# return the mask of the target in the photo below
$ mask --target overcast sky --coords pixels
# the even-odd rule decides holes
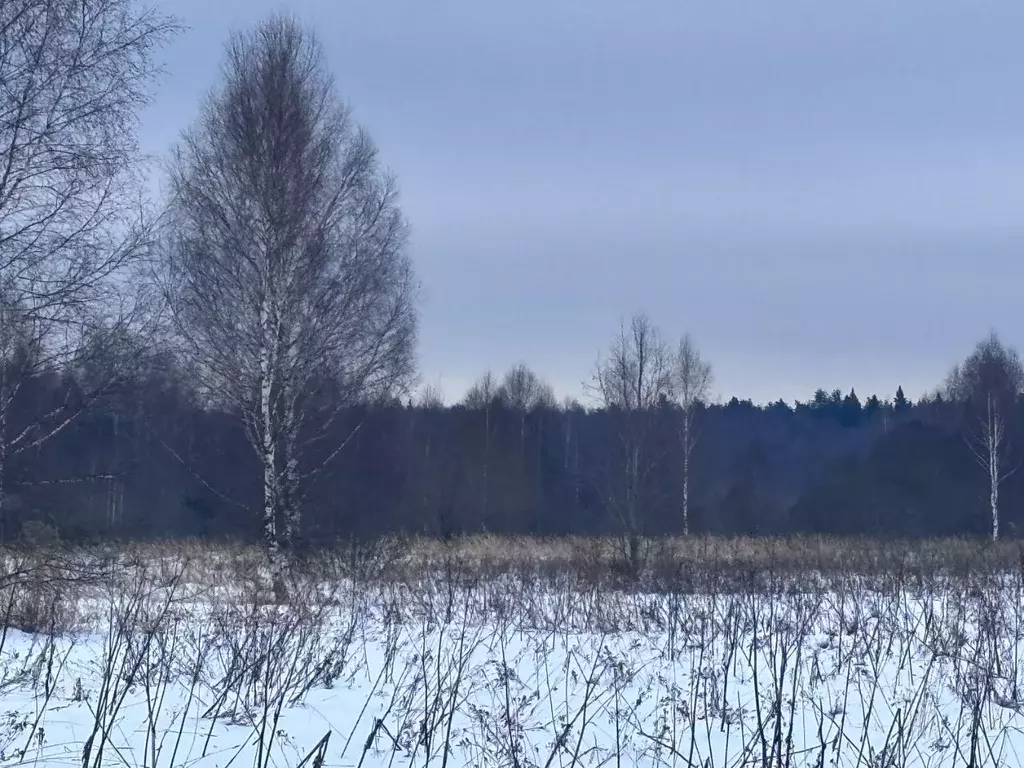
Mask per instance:
[[[383,161],[398,174],[423,296],[420,353],[422,377],[455,400],[481,372],[526,361],[563,394],[577,394],[623,317],[643,308],[669,337],[689,330],[714,366],[720,397],[807,399],[818,386],[890,396],[901,383],[911,396],[936,386],[951,365],[992,327],[1009,343],[1024,345],[1024,44],[1024,2],[992,0],[983,4],[937,0],[686,2],[679,0],[295,0],[162,0],[189,28],[164,54],[168,72],[143,129],[146,150],[162,155],[195,117],[201,96],[216,82],[226,35],[284,7],[315,25],[342,94],[379,145]]]

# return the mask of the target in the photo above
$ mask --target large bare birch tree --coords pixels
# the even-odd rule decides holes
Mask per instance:
[[[945,388],[946,398],[964,404],[964,434],[978,464],[985,471],[988,482],[992,540],[998,540],[1000,532],[999,493],[1001,484],[1016,468],[1011,462],[1010,430],[1018,398],[1024,387],[1024,367],[1015,349],[1004,346],[994,332],[977,344],[973,352],[961,363],[955,366],[947,377]]]
[[[315,35],[286,16],[275,16],[247,33],[234,34],[227,45],[223,83],[208,96],[197,123],[184,136],[171,165],[165,285],[184,352],[196,366],[209,397],[240,415],[245,433],[262,466],[262,520],[270,561],[283,569],[281,550],[291,544],[300,524],[304,489],[348,441],[338,429],[339,415],[349,404],[391,397],[408,384],[414,371],[415,283],[406,245],[407,225],[398,206],[394,180],[381,169],[374,143],[354,122],[326,69]]]
[[[710,394],[713,378],[711,365],[703,359],[696,344],[690,335],[686,333],[680,341],[673,362],[673,395],[681,410],[679,425],[679,434],[683,457],[682,492],[682,522],[684,535],[689,535],[690,525],[690,498],[691,456],[699,435],[695,425],[697,410],[703,405]]]
[[[136,270],[150,251],[151,220],[144,202],[144,160],[137,143],[138,115],[149,100],[158,68],[153,54],[177,30],[173,19],[137,6],[133,0],[1,0],[0,5],[0,511],[5,509],[4,469],[10,459],[40,445],[62,430],[130,371],[133,351],[114,348],[135,333],[140,309]],[[64,402],[47,412],[14,415],[14,404],[32,382],[99,361],[88,391],[69,392]]]

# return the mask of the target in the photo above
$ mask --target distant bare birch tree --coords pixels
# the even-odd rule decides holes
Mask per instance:
[[[304,488],[348,442],[338,436],[339,413],[354,403],[386,398],[407,387],[414,369],[415,284],[406,246],[406,224],[399,208],[394,180],[380,169],[375,144],[355,123],[337,94],[314,35],[290,18],[276,15],[247,34],[234,34],[227,45],[223,84],[207,98],[198,122],[185,135],[173,158],[164,284],[183,350],[195,365],[211,398],[240,415],[246,435],[262,466],[264,540],[278,574],[286,564],[280,550],[289,547],[300,525]]]
[[[524,363],[519,363],[508,370],[503,377],[497,393],[499,399],[505,406],[518,414],[520,435],[519,448],[521,457],[525,460],[526,452],[526,430],[527,414],[541,408],[556,408],[556,402],[553,388],[545,382],[531,369]]]
[[[446,406],[443,391],[437,386],[428,384],[422,388],[418,394],[416,401],[417,407],[427,409],[442,409]]]
[[[616,412],[620,419],[619,435],[622,446],[624,484],[621,493],[608,493],[609,501],[623,530],[625,554],[628,564],[635,574],[639,569],[642,559],[641,493],[645,481],[654,465],[650,442],[652,429],[657,418],[656,409],[670,396],[672,389],[672,354],[660,332],[644,313],[636,313],[627,326],[623,321],[605,359],[598,360],[590,388],[595,398],[607,409]]]
[[[0,4],[0,511],[4,510],[4,468],[10,458],[44,442],[62,430],[131,369],[132,350],[115,346],[133,333],[141,311],[135,269],[150,251],[151,230],[144,199],[143,159],[136,138],[140,110],[148,103],[157,69],[153,53],[177,30],[172,18],[138,8],[132,0],[3,0]],[[102,360],[87,392],[70,393],[63,403],[46,413],[12,415],[12,405],[30,382],[96,361]]]
[[[497,396],[506,407],[524,412],[528,412],[540,407],[551,408],[557,407],[553,388],[544,381],[524,363],[520,363],[506,372],[497,391]]]
[[[691,458],[692,452],[699,436],[695,428],[695,416],[698,409],[706,400],[710,394],[713,377],[711,365],[703,359],[696,344],[688,333],[680,340],[673,363],[673,395],[681,410],[680,425],[680,439],[683,456],[682,518],[684,535],[689,535]]]
[[[985,471],[988,482],[992,540],[998,540],[1000,532],[999,503],[1000,486],[1017,468],[1010,463],[1011,446],[1009,435],[1018,397],[1024,388],[1024,367],[1015,349],[1003,345],[994,332],[977,344],[974,351],[961,363],[955,366],[947,377],[945,388],[946,398],[965,405],[965,437],[979,465]]]
[[[498,385],[492,372],[488,371],[479,378],[468,390],[463,400],[464,406],[475,411],[489,408],[498,395]]]

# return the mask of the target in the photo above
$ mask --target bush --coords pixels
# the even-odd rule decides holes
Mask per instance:
[[[58,530],[54,526],[41,521],[31,520],[23,523],[21,534],[22,543],[30,550],[40,550],[53,549],[60,546],[61,540]]]

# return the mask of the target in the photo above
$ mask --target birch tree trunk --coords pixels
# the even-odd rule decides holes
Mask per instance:
[[[675,355],[673,374],[673,388],[676,401],[681,411],[679,435],[683,457],[682,478],[682,521],[683,535],[688,536],[690,532],[690,502],[691,456],[697,437],[694,431],[694,423],[697,409],[709,396],[713,379],[711,366],[702,357],[697,346],[691,337],[687,334],[680,341]]]
[[[986,428],[988,440],[988,463],[990,486],[990,504],[992,523],[992,540],[997,542],[999,535],[999,511],[998,506],[999,488],[1001,480],[1000,461],[1000,449],[1003,443],[1004,429],[1002,419],[996,408],[992,394],[987,397],[987,423]]]
[[[689,483],[690,475],[689,471],[690,459],[690,448],[688,438],[684,450],[683,487],[682,501],[683,519],[683,532],[684,536],[689,536]]]
[[[0,355],[0,544],[6,544],[9,536],[8,502],[6,496],[6,485],[5,480],[8,451],[7,439],[8,421],[8,390],[7,361],[4,355]]]

